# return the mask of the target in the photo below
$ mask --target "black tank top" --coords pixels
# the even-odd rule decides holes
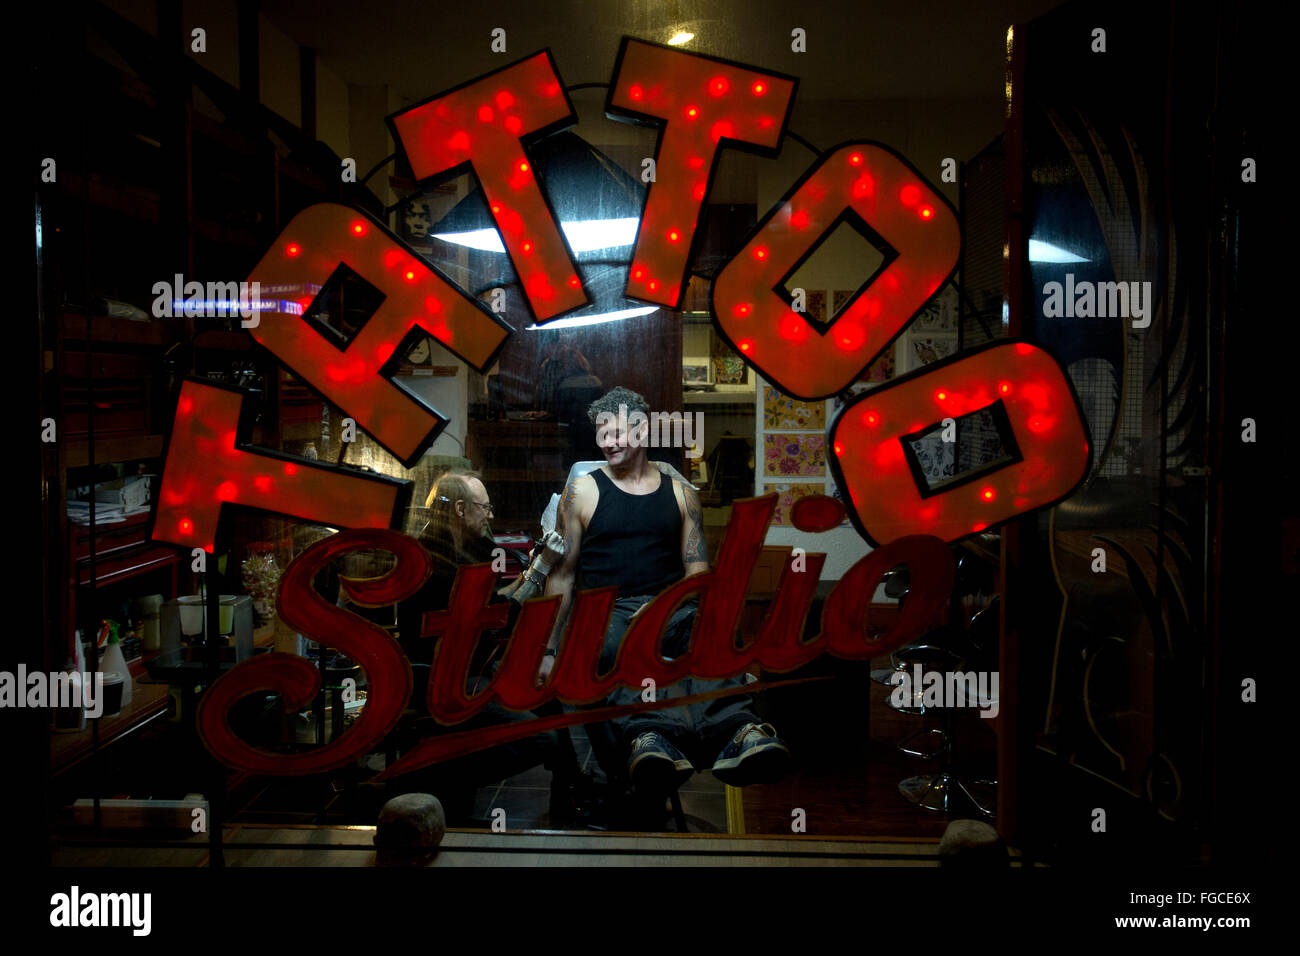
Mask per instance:
[[[618,585],[620,596],[654,595],[684,576],[681,548],[682,519],[669,476],[661,474],[658,490],[647,495],[633,495],[620,490],[600,468],[591,473],[599,491],[599,500],[582,540],[579,561],[583,589]]]

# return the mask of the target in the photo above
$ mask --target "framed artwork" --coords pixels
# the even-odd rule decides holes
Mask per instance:
[[[955,286],[948,282],[943,289],[917,316],[910,327],[912,333],[929,332],[956,334],[958,330],[958,298]]]
[[[711,364],[713,372],[713,382],[720,385],[733,384],[745,384],[748,380],[748,367],[739,354],[730,348],[716,333],[711,330]]]
[[[829,317],[826,310],[827,300],[827,293],[822,290],[808,290],[806,297],[806,310],[805,314],[808,319],[820,323],[825,323]]]
[[[912,333],[908,339],[909,356],[912,368],[928,365],[955,354],[957,350],[957,336],[953,334],[935,334],[931,335]]]
[[[790,513],[794,503],[800,499],[808,496],[825,494],[825,486],[821,483],[781,483],[781,484],[765,484],[762,489],[764,494],[775,492],[779,495],[772,523],[775,526],[790,525]]]
[[[895,373],[894,345],[891,343],[884,353],[869,366],[860,381],[876,384],[882,383],[892,378]]]
[[[823,433],[796,433],[792,434],[764,434],[764,474],[776,476],[821,477],[826,476],[825,447],[825,437]]]
[[[771,385],[764,385],[764,429],[769,430],[796,430],[825,429],[826,425],[825,401],[806,401],[786,395]]]

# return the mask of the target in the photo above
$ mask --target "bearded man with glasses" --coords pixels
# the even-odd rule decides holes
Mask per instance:
[[[427,715],[426,690],[437,638],[421,636],[423,614],[446,609],[459,566],[492,562],[495,544],[490,524],[494,509],[480,475],[455,469],[438,477],[425,503],[431,520],[416,537],[433,556],[434,571],[419,593],[398,605],[399,640],[416,673],[411,709]],[[558,740],[551,731],[407,774],[394,780],[398,792],[432,792],[443,802],[449,825],[467,824],[476,789],[520,773],[538,765],[556,763]],[[513,604],[509,622],[503,629],[484,632],[472,658],[467,694],[472,695],[489,682],[502,657],[518,606]],[[475,719],[444,729],[429,715],[414,722],[418,736],[536,718],[534,714],[508,711],[492,700]],[[567,770],[570,756],[566,751],[559,763]]]

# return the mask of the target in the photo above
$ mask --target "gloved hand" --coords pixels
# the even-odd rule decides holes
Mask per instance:
[[[554,565],[565,553],[566,547],[563,537],[557,531],[548,531],[531,553],[529,566],[514,582],[499,593],[520,604],[539,595],[544,587],[546,577]]]

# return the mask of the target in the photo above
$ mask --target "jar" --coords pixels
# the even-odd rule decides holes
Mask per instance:
[[[268,542],[255,542],[249,545],[248,552],[241,565],[242,584],[251,598],[258,626],[272,623],[276,617],[276,602],[281,571],[276,559],[274,545]]]

